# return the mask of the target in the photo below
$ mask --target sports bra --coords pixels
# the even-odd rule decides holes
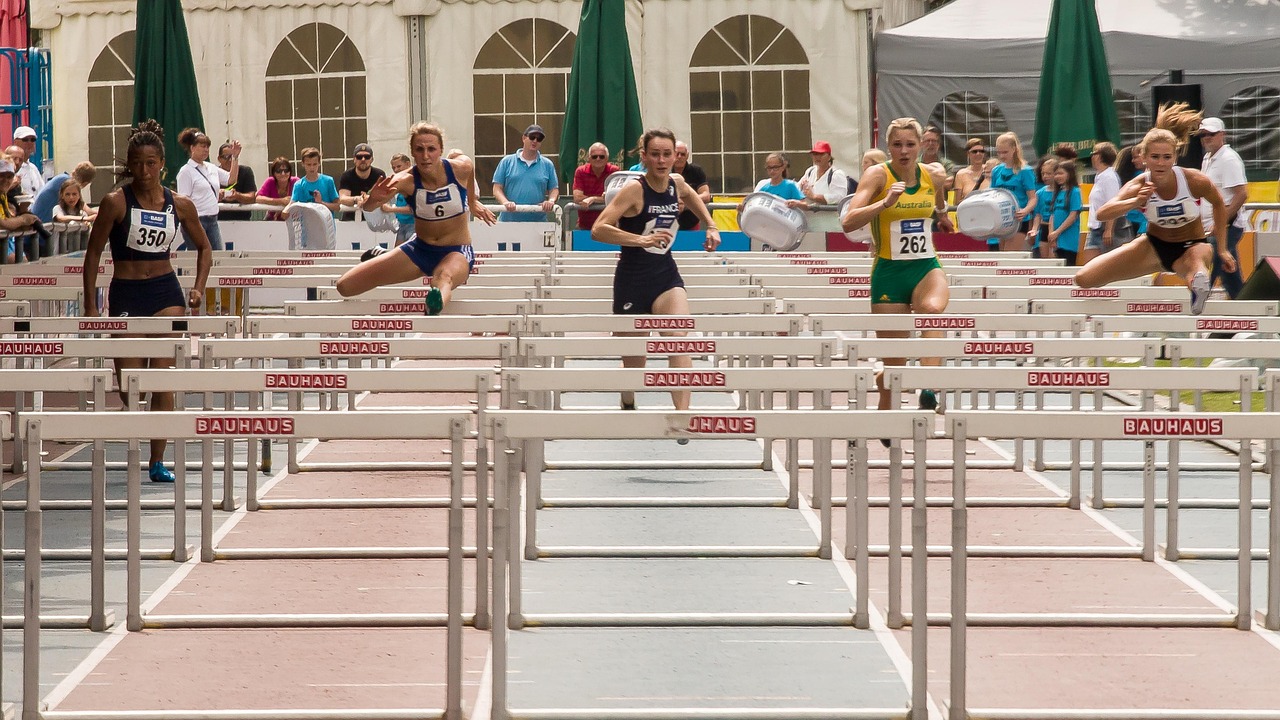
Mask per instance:
[[[1144,213],[1150,224],[1149,228],[1164,228],[1169,229],[1178,228],[1194,222],[1202,222],[1199,207],[1199,200],[1191,195],[1183,168],[1175,165],[1173,171],[1176,178],[1176,189],[1175,198],[1168,200],[1160,197],[1158,192],[1153,192],[1147,202]],[[1144,176],[1149,183],[1149,172]]]
[[[677,186],[674,179],[669,180],[667,188],[662,191],[653,190],[643,175],[633,180],[641,183],[643,190],[643,205],[639,214],[629,217],[624,216],[618,219],[618,229],[641,236],[650,235],[660,229],[670,230],[674,234],[678,229],[676,223],[679,212],[679,203],[677,195]],[[623,245],[620,250],[620,257],[637,259],[648,254],[669,256],[671,246],[644,248]]]
[[[422,179],[416,166],[411,169],[414,183],[414,192],[412,204],[414,216],[420,220],[431,222],[450,219],[467,212],[467,190],[458,183],[449,161],[441,159],[446,177],[446,184],[434,190],[423,187]]]
[[[154,211],[141,207],[129,184],[123,187],[125,201],[125,218],[112,227],[109,234],[109,245],[113,261],[139,261],[169,259],[171,247],[177,239],[177,221],[172,192],[167,189],[163,190],[164,204],[162,210]]]

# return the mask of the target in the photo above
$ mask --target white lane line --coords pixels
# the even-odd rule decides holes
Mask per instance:
[[[83,682],[110,653],[129,633],[126,622],[119,622],[112,630],[43,700],[48,710],[54,710],[77,686]],[[180,566],[142,603],[141,612],[145,615],[150,612],[186,578],[200,563],[200,554],[198,550],[184,563]],[[244,503],[215,530],[213,541],[215,547],[247,514],[246,506]],[[259,488],[259,495],[263,495],[288,475],[287,464]],[[316,440],[310,440],[299,449],[298,460],[302,459],[320,443]]]
[[[492,691],[493,675],[492,671],[493,661],[492,646],[491,642],[486,652],[486,659],[478,687],[476,703],[470,716],[470,720],[490,720],[492,709]]]
[[[1226,601],[1222,596],[1178,565],[1165,559],[1157,551],[1154,563],[1164,569],[1224,612],[1233,613],[1237,611],[1237,606]],[[1118,538],[1134,547],[1140,547],[1141,543],[1136,537],[1118,526],[1099,511],[1082,502],[1080,510]],[[1266,629],[1258,621],[1250,622],[1252,632],[1280,651],[1280,634]],[[1040,484],[1064,497],[1069,495],[1041,473],[1032,469],[1023,468],[1022,472]],[[1013,460],[1013,455],[1004,451],[999,445],[986,438],[980,438],[983,443],[1007,460]]]
[[[780,639],[776,640],[764,639],[756,640],[725,640],[719,641],[723,644],[845,644],[849,645],[864,644],[878,644],[877,640],[808,640],[798,639],[792,640]]]
[[[1200,657],[1198,653],[1077,653],[1064,652],[1062,653],[996,653],[997,656],[1006,657],[1086,657],[1090,658],[1117,657],[1154,658],[1158,657],[1171,658],[1179,658]]]
[[[912,687],[912,663],[891,630],[886,625],[874,602],[869,602],[869,619],[872,632],[889,657],[897,671],[903,685],[909,695]],[[856,584],[858,580],[850,561],[844,557],[843,552],[833,540],[831,561],[848,589],[850,599],[856,602]],[[799,493],[799,511],[816,538],[820,537],[821,522],[804,493]],[[769,448],[773,456],[774,473],[784,489],[789,489],[789,478],[783,469],[787,466],[778,455]],[[943,720],[945,716],[931,692],[926,694],[926,708],[929,720]]]

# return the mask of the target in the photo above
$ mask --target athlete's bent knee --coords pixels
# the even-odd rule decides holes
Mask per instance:
[[[916,313],[923,314],[940,314],[945,312],[947,307],[948,301],[944,298],[925,297],[913,308]]]

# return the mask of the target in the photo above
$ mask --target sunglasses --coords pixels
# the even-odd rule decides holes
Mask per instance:
[[[355,160],[371,160],[373,155],[366,154],[361,153],[354,156]]]
[[[532,141],[537,142],[541,142],[544,140],[544,136],[535,134],[535,135],[526,136]]]
[[[590,159],[607,159],[607,155],[601,154],[595,154],[597,155],[592,155],[591,154]]]
[[[969,154],[984,154],[988,151],[984,148],[973,148],[968,151]]]

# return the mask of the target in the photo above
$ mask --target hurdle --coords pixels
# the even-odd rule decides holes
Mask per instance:
[[[870,314],[870,298],[846,299],[799,298],[781,300],[782,312],[786,314],[818,315],[836,312]],[[1014,300],[978,299],[959,298],[951,300],[948,305],[947,312],[938,317],[952,314],[959,315],[990,314],[1008,315],[1013,314],[1027,314],[1029,302]]]
[[[113,317],[109,318],[59,317],[0,318],[0,334],[89,337],[120,334],[126,335],[190,334],[212,336],[234,337],[241,333],[239,317],[193,315],[172,317]]]
[[[522,613],[522,600],[519,471],[515,448],[521,444],[570,439],[675,439],[681,437],[718,439],[791,438],[825,438],[828,445],[835,439],[878,437],[914,438],[923,448],[932,419],[920,412],[894,411],[730,412],[711,415],[692,411],[619,413],[547,411],[504,411],[491,414],[489,427],[498,457],[508,459],[495,464],[493,668],[492,708],[497,718],[642,718],[664,720],[704,717],[732,720],[762,718],[922,718],[927,702],[927,624],[912,627],[912,658],[911,709],[817,710],[802,708],[741,709],[697,708],[625,710],[612,708],[523,710],[509,708],[507,688],[509,632],[526,626],[671,627],[836,624],[866,628],[869,621],[865,568],[858,569],[857,606],[851,615],[780,616],[742,613],[715,615],[650,613],[594,615],[536,615]],[[912,561],[921,614],[927,580],[924,557]],[[912,530],[924,542],[925,508],[920,502]],[[923,501],[922,482],[918,494]]]
[[[32,284],[0,287],[0,300],[18,302],[27,308],[25,315],[34,316],[65,316],[78,315],[83,303],[83,289],[79,286],[66,285],[58,286],[38,286],[34,284],[44,278],[30,278],[25,281]]]
[[[1099,336],[1109,333],[1136,333],[1146,335],[1165,336],[1186,334],[1191,335],[1202,333],[1234,333],[1251,332],[1280,337],[1280,318],[1264,317],[1244,318],[1200,315],[1194,317],[1162,316],[1155,318],[1140,316],[1098,316],[1093,318],[1092,324],[1093,332]]]
[[[460,334],[483,333],[493,335],[519,336],[523,332],[525,321],[524,315],[463,316],[428,316],[388,318],[361,316],[251,315],[244,320],[244,337],[266,337],[278,335],[300,336],[304,335],[349,336],[429,334]]]
[[[1113,298],[1030,300],[1030,313],[1035,314],[1073,314],[1094,316],[1147,314],[1164,315],[1185,315],[1189,313],[1189,295],[1173,300],[1125,300],[1118,296]],[[1242,317],[1275,316],[1280,313],[1280,304],[1275,301],[1247,300],[1219,300],[1211,299],[1206,302],[1204,313],[1209,316]],[[1095,290],[1106,290],[1109,288],[1099,288]]]
[[[26,443],[38,450],[42,439],[76,439],[130,440],[130,456],[138,457],[137,437],[163,437],[177,441],[211,438],[250,438],[282,436],[347,439],[450,439],[456,458],[461,458],[462,444],[469,425],[469,414],[443,411],[368,412],[361,414],[362,422],[352,424],[344,414],[319,412],[210,414],[202,412],[146,413],[127,412],[114,415],[112,423],[104,425],[94,413],[47,413],[28,416],[21,429]],[[463,468],[456,461],[450,469],[449,544],[442,556],[448,560],[447,612],[442,616],[398,615],[380,616],[281,616],[267,615],[145,616],[140,599],[140,467],[131,461],[129,475],[128,630],[137,632],[147,627],[392,627],[428,623],[447,625],[447,701],[445,709],[403,711],[393,717],[439,717],[462,720],[462,565],[462,498]],[[23,656],[24,719],[70,720],[79,717],[76,712],[39,712],[40,628],[37,621],[40,605],[40,564],[28,563],[25,569]],[[35,466],[29,478],[26,541],[30,550],[38,550],[41,541],[40,472]],[[217,716],[230,720],[263,718],[262,711],[219,711]],[[112,712],[112,718],[153,718],[152,711]],[[201,711],[170,710],[169,716],[196,717]],[[384,718],[392,715],[368,714],[359,717]],[[299,717],[315,717],[292,710]]]
[[[142,392],[204,393],[251,393],[250,410],[263,411],[261,397],[268,392],[287,392],[290,396],[290,407],[296,410],[302,405],[298,397],[307,392],[325,392],[336,385],[350,392],[475,392],[474,408],[434,408],[476,415],[476,427],[483,427],[489,393],[495,389],[495,371],[490,368],[448,368],[427,368],[307,370],[220,369],[214,370],[143,370],[122,372],[121,381],[133,404]],[[357,464],[360,469],[418,469],[451,470],[456,465],[475,471],[476,495],[461,502],[476,509],[476,550],[467,550],[476,557],[477,585],[477,626],[487,625],[487,589],[489,465],[487,441],[481,433],[469,432],[465,439],[475,439],[475,463],[465,463],[461,449],[453,448],[450,462],[412,463],[314,464],[306,467],[291,457],[290,465],[303,470],[346,469]],[[451,498],[375,498],[269,499],[259,498],[254,444],[249,442],[245,510],[364,509],[434,509],[450,507]],[[213,438],[202,439],[201,530],[201,562],[213,562],[220,559],[267,559],[298,557],[292,550],[259,548],[243,553],[213,547]],[[186,535],[184,513],[175,512],[175,544]],[[186,508],[184,483],[175,482],[175,508]],[[365,413],[378,411],[358,410],[354,422],[363,422]],[[240,412],[240,408],[224,407],[220,412]],[[370,548],[363,557],[376,557],[376,552]],[[229,447],[235,440],[222,440]]]
[[[699,333],[704,336],[713,335],[799,335],[803,327],[803,317],[794,315],[766,314],[700,315],[676,316],[626,316],[598,315],[532,315],[527,318],[527,335],[535,337],[562,336],[569,334],[601,334],[631,332],[659,332],[666,331]]]
[[[701,272],[705,268],[696,268],[699,272],[680,273],[687,286],[744,286],[753,284],[751,276],[726,272],[712,273]],[[545,287],[566,287],[590,285],[609,286],[609,294],[612,290],[611,286],[614,274],[611,272],[593,275],[575,273],[571,274],[552,274],[540,282]]]
[[[746,368],[713,370],[577,369],[533,369],[511,368],[504,370],[503,379],[511,398],[521,397],[524,393],[579,392],[614,392],[677,388],[700,392],[764,392],[787,391],[790,399],[787,410],[799,410],[795,397],[801,391],[813,392],[815,399],[813,410],[831,410],[830,390],[847,391],[853,409],[864,407],[867,389],[872,381],[870,369],[817,367],[813,368],[788,368],[784,374],[780,369]],[[798,507],[799,484],[798,439],[786,438],[788,451],[785,460],[789,478],[788,496],[783,500],[740,497],[702,501],[670,497],[658,498],[618,498],[603,502],[581,498],[545,501],[542,491],[542,470],[545,464],[543,444],[534,444],[525,448],[526,504],[524,557],[531,560],[544,556],[536,544],[536,510],[550,507]],[[818,556],[828,560],[831,555],[830,445],[823,446],[814,440],[814,453],[822,457],[815,460],[815,498],[818,503],[821,529]],[[761,443],[765,455],[771,454],[772,439],[766,439]],[[555,556],[555,550],[545,549],[546,556]],[[530,410],[538,409],[535,403],[529,402]]]
[[[26,303],[10,300],[0,300],[0,322],[7,318],[22,317],[26,317],[28,313]],[[4,296],[3,291],[0,291],[0,297]]]
[[[1084,330],[1084,320],[1077,316],[1060,315],[1030,316],[1026,314],[921,315],[905,314],[866,314],[857,315],[843,314],[812,314],[807,316],[808,328],[816,335],[831,333],[865,335],[870,332],[895,331],[915,333],[931,331],[943,331],[965,337],[982,333],[1011,333],[1016,337],[1036,337],[1079,336]]]
[[[1275,438],[1280,416],[1274,413],[1234,414],[1172,414],[1128,413],[1106,414],[1071,412],[1038,413],[1036,424],[1027,424],[1025,414],[977,411],[952,413],[947,419],[953,445],[953,495],[956,501],[952,508],[951,615],[938,621],[950,623],[950,718],[1043,718],[1047,720],[1077,720],[1081,718],[1149,718],[1156,720],[1179,718],[1269,718],[1277,715],[1266,711],[1130,709],[1048,710],[968,708],[966,696],[967,627],[986,623],[985,617],[967,612],[967,510],[965,502],[965,444],[968,437],[1024,437],[1129,440],[1144,438],[1181,439],[1234,438],[1245,448],[1251,438]],[[1028,626],[1159,627],[1232,627],[1242,630],[1251,629],[1251,578],[1248,548],[1251,529],[1251,464],[1242,451],[1240,458],[1240,510],[1238,517],[1241,545],[1236,557],[1238,605],[1234,613],[1222,615],[1034,615],[1008,615],[1003,620]],[[1152,473],[1144,481],[1144,560],[1154,560],[1154,535],[1155,489]]]
[[[48,245],[49,256],[57,256],[65,253],[84,249],[87,245],[91,224],[75,222],[67,223],[60,223],[54,222],[47,226],[51,233]]]

